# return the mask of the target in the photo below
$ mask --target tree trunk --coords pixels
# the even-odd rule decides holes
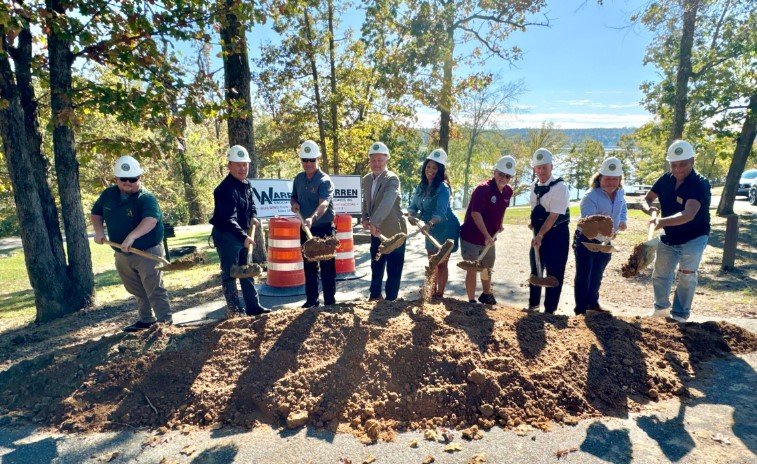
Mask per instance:
[[[673,123],[668,143],[669,145],[674,140],[683,138],[683,133],[686,117],[686,110],[688,94],[688,82],[692,75],[692,71],[691,56],[696,26],[696,19],[699,6],[699,0],[691,0],[684,2],[683,23],[682,34],[679,51],[679,63],[675,87]]]
[[[333,21],[333,0],[329,0],[328,5],[329,48],[330,72],[330,82],[331,90],[330,103],[332,138],[332,150],[333,154],[332,169],[333,174],[339,174],[340,170],[339,163],[339,137],[338,114],[337,83],[335,64],[335,43]]]
[[[70,311],[70,305],[67,299],[68,280],[63,262],[53,253],[41,202],[29,155],[35,136],[28,136],[26,129],[26,118],[20,95],[7,53],[0,53],[0,100],[7,102],[0,111],[0,135],[3,145],[3,150],[12,187],[20,227],[22,244],[28,277],[34,293],[37,312],[37,321],[45,321]],[[0,43],[6,44],[4,27],[0,24]]]
[[[470,185],[469,187],[470,169],[471,161],[476,139],[478,134],[475,128],[473,128],[470,136],[466,158],[466,163],[464,175],[464,186],[463,207],[467,208],[469,200],[469,193]]]
[[[750,98],[745,120],[740,134],[737,140],[737,143],[733,158],[728,172],[717,212],[719,216],[725,216],[733,213],[733,207],[740,177],[744,169],[752,148],[757,130],[757,94],[753,94]]]
[[[304,21],[307,43],[308,41],[307,54],[307,58],[310,64],[315,96],[316,112],[319,134],[319,144],[321,148],[321,167],[324,172],[329,172],[328,158],[327,154],[326,145],[325,121],[322,112],[322,104],[320,92],[319,79],[315,54],[315,47],[308,9],[304,9]]]
[[[259,172],[259,162],[254,147],[253,127],[250,84],[251,76],[244,25],[240,22],[235,12],[235,8],[239,8],[237,0],[226,0],[226,8],[225,21],[220,30],[223,54],[225,93],[228,112],[227,127],[230,146],[240,145],[246,148],[249,152],[251,159],[248,177],[257,179]],[[257,246],[252,249],[254,262],[263,262],[267,260],[265,246]],[[255,239],[257,243],[264,243],[262,228],[258,227],[256,231]]]
[[[206,221],[203,214],[199,191],[197,187],[197,180],[193,169],[189,161],[186,148],[186,140],[184,135],[186,128],[186,115],[181,115],[176,118],[175,122],[177,149],[177,154],[176,159],[179,166],[184,187],[184,197],[187,204],[189,216],[189,225],[195,225],[200,224]]]
[[[32,35],[28,27],[24,27],[19,34],[18,39],[19,47],[11,52],[16,72],[16,77],[21,105],[23,109],[26,134],[29,141],[28,148],[31,167],[41,204],[42,213],[48,233],[52,253],[61,263],[65,263],[65,256],[57,208],[50,183],[50,165],[48,159],[42,152],[42,141],[37,116],[37,104],[33,88],[31,67],[32,55]]]
[[[448,28],[448,42],[443,64],[443,75],[439,101],[440,120],[439,139],[439,144],[447,153],[449,150],[450,126],[452,99],[453,70],[454,48],[454,29]]]
[[[82,205],[79,178],[79,165],[76,157],[75,140],[72,128],[75,119],[72,98],[72,66],[74,57],[70,49],[70,42],[63,33],[55,33],[51,26],[48,36],[48,57],[50,73],[51,108],[51,121],[53,128],[53,145],[55,157],[55,167],[66,241],[66,248],[68,261],[67,272],[69,279],[69,290],[68,295],[69,313],[91,304],[94,298],[94,277],[92,271],[90,248]],[[66,13],[63,0],[48,0],[48,8],[62,16]]]

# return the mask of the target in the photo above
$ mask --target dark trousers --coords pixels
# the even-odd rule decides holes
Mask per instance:
[[[318,277],[320,268],[320,276],[324,297],[324,304],[329,305],[335,304],[336,282],[336,272],[335,259],[311,262],[303,257],[304,264],[306,299],[306,303],[315,303],[319,299]],[[322,237],[333,236],[335,232],[334,226],[331,223],[323,226],[312,227],[311,232],[314,237]],[[301,231],[301,243],[304,243],[307,239],[303,231]]]
[[[557,309],[559,302],[569,250],[569,228],[567,222],[551,229],[542,240],[542,244],[540,248],[540,258],[543,271],[546,275],[555,277],[559,283],[556,287],[545,288],[544,308],[546,313],[554,313]],[[541,299],[542,287],[529,285],[529,307],[538,307]],[[532,247],[529,254],[532,274],[537,274],[534,251]]]
[[[577,231],[573,243],[573,248],[576,261],[576,273],[574,282],[575,308],[574,310],[576,314],[585,314],[587,309],[594,308],[599,306],[599,291],[604,271],[610,260],[612,255],[609,253],[597,252],[593,252],[586,248],[581,242],[588,242],[601,243],[597,241],[588,239]]]
[[[382,296],[382,283],[385,271],[386,269],[387,278],[385,286],[386,300],[394,300],[398,297],[404,263],[406,245],[405,244],[388,254],[381,256],[379,260],[374,260],[381,242],[378,237],[372,236],[370,249],[371,263],[371,273],[370,298],[377,298]]]
[[[243,309],[240,305],[236,283],[236,279],[231,276],[230,271],[233,265],[247,265],[247,250],[242,242],[234,235],[214,228],[211,234],[220,259],[222,287],[227,304],[230,310],[243,313]],[[259,298],[252,278],[239,279],[246,310],[248,313],[256,311],[260,308]]]

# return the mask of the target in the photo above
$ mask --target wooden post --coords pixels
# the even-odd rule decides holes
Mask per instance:
[[[735,258],[738,241],[738,226],[739,218],[737,214],[730,214],[725,216],[727,220],[726,228],[723,245],[723,256],[721,270],[733,270],[735,267]]]

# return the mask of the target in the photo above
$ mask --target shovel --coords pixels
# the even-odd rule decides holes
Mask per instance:
[[[405,233],[400,232],[389,238],[383,235],[379,235],[378,237],[381,242],[376,254],[375,261],[380,260],[381,256],[391,253],[404,244],[407,236]]]
[[[481,261],[486,254],[489,250],[494,244],[494,241],[490,244],[485,246],[478,256],[475,261],[471,261],[463,260],[457,263],[458,267],[467,271],[476,271],[478,272],[487,271],[488,269],[484,267]],[[492,238],[495,241],[499,232],[498,230]]]
[[[609,242],[612,237],[613,225],[613,221],[609,216],[603,215],[592,215],[581,218],[578,222],[578,226],[581,230],[582,235],[589,239],[594,239],[603,243],[582,242],[583,245],[592,252],[598,252],[611,253],[618,250]]]
[[[251,241],[247,248],[247,265],[232,265],[230,272],[230,274],[234,279],[253,278],[259,276],[263,271],[260,265],[252,263],[252,258],[253,242]],[[256,224],[251,224],[249,236],[254,239],[256,228]]]
[[[452,239],[447,239],[443,245],[440,245],[438,241],[424,228],[425,224],[419,219],[415,218],[415,224],[419,229],[421,233],[427,237],[432,244],[438,251],[437,253],[429,257],[429,269],[432,270],[447,258],[451,252],[454,246],[454,243]]]
[[[135,248],[130,248],[130,252],[159,263],[161,263],[155,268],[163,271],[168,271],[183,270],[191,268],[196,265],[205,262],[199,254],[195,253],[170,262],[164,258]],[[119,247],[120,249],[121,244],[104,239],[103,244],[109,245],[113,247]]]
[[[313,236],[309,228],[305,225],[305,221],[299,211],[295,213],[296,217],[300,219],[302,228],[307,238],[306,242],[302,246],[302,251],[305,258],[309,261],[319,261],[332,259],[336,257],[336,249],[340,242],[334,236],[323,238]]]
[[[615,251],[620,251],[615,247],[609,242],[598,243],[588,242],[581,242],[586,248],[593,252],[598,252],[611,253]]]
[[[650,222],[648,232],[647,241],[637,244],[634,248],[626,264],[621,267],[621,272],[624,277],[631,277],[636,275],[648,266],[655,259],[655,253],[659,243],[659,237],[654,237],[655,225]],[[657,211],[653,211],[651,217],[653,221],[657,218]]]
[[[540,259],[539,247],[534,247],[537,274],[529,276],[529,282],[531,285],[543,287],[555,287],[559,285],[558,280],[553,276],[543,277]]]

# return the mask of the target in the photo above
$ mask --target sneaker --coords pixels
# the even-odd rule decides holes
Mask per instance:
[[[320,302],[317,300],[314,302],[310,302],[306,301],[301,307],[301,308],[306,309],[313,307],[317,307],[320,306]]]
[[[541,309],[540,308],[539,306],[530,306],[526,308],[525,307],[525,311],[530,312],[537,312]]]
[[[128,332],[135,332],[143,330],[149,328],[155,324],[155,322],[146,323],[141,321],[137,321],[137,322],[133,324],[123,328],[123,331]]]
[[[157,323],[162,324],[168,325],[172,325],[173,323],[172,316],[168,316],[168,317],[161,319],[157,320]]]
[[[666,308],[661,308],[663,309],[655,309],[653,313],[649,317],[656,318],[664,318],[669,316],[670,314],[670,309]]]
[[[482,293],[477,300],[483,304],[493,305],[497,304],[496,300],[493,294],[491,293]]]
[[[672,320],[680,323],[684,323],[688,322],[689,317],[687,316],[685,317],[671,314],[669,317],[669,319],[673,319]]]
[[[478,303],[476,299],[470,299],[468,302],[471,304],[476,304]]]
[[[325,306],[329,306],[336,305],[336,301],[335,299],[333,300],[325,300],[324,303]]]
[[[378,296],[374,297],[369,297],[368,301],[380,301],[384,299],[382,296]]]
[[[248,316],[257,316],[271,313],[272,310],[268,308],[261,306],[259,306],[251,311],[247,311],[244,313]]]

